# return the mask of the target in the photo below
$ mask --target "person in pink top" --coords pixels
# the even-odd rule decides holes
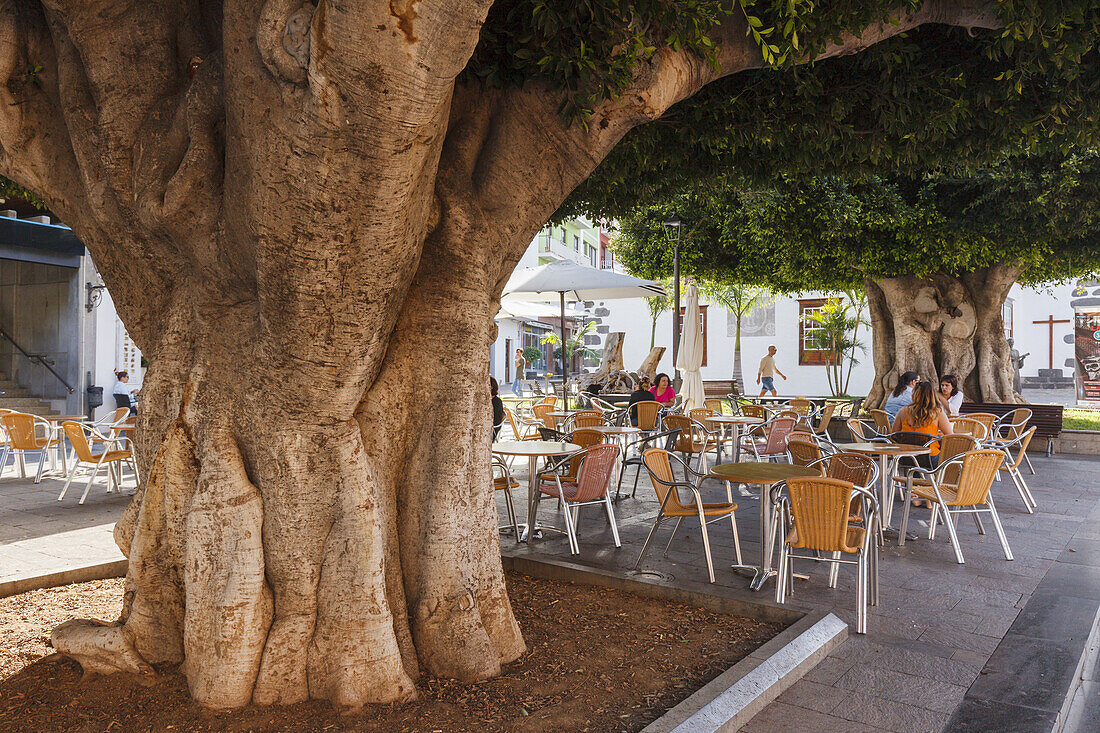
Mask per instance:
[[[672,403],[676,396],[668,375],[660,372],[656,377],[656,383],[652,391],[654,396],[654,400],[664,405],[668,405]]]

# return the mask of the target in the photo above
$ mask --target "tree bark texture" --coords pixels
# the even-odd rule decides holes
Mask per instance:
[[[1001,312],[1009,291],[1024,268],[1015,264],[1001,264],[955,277],[939,273],[925,279],[910,277],[867,279],[865,284],[872,324],[875,378],[867,398],[867,406],[881,406],[903,372],[911,370],[935,384],[945,374],[955,374],[968,401],[1023,402],[1023,398],[1013,390],[1013,371]]]
[[[502,286],[534,234],[625,133],[718,77],[763,63],[739,15],[715,30],[721,70],[688,53],[662,49],[640,67],[631,89],[598,107],[586,127],[559,118],[557,95],[536,82],[510,90],[459,83],[492,0],[224,0],[0,0],[0,172],[40,194],[86,243],[134,340],[149,360],[136,448],[145,480],[114,532],[129,561],[123,615],[114,625],[74,620],[54,630],[53,645],[92,672],[154,673],[154,665],[180,663],[196,701],[215,709],[322,698],[347,707],[410,697],[421,672],[467,680],[486,679],[525,650],[504,589],[489,464],[488,349]],[[931,2],[888,23],[837,40],[826,55],[848,53],[926,22],[989,26],[993,14],[980,3]]]

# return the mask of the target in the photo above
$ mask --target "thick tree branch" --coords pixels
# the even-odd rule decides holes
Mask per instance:
[[[662,48],[641,68],[632,86],[617,99],[609,100],[595,110],[586,125],[561,119],[557,111],[557,95],[546,87],[532,84],[500,94],[474,86],[458,88],[456,97],[470,96],[458,108],[471,109],[484,102],[494,107],[490,126],[473,167],[473,185],[485,210],[493,212],[494,222],[545,221],[564,197],[585,179],[631,128],[661,116],[672,105],[698,92],[705,84],[729,75],[765,65],[756,43],[746,34],[747,22],[741,13],[731,14],[711,36],[719,46],[717,70],[695,53]],[[996,2],[985,0],[954,1],[930,0],[914,12],[896,11],[887,19],[831,42],[817,57],[801,59],[803,63],[856,52],[924,24],[935,23],[971,28],[997,28]],[[500,267],[502,281],[522,252],[518,249],[525,240],[520,236],[514,248],[503,252]]]

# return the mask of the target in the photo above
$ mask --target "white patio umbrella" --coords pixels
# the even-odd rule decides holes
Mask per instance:
[[[684,399],[684,411],[705,407],[705,397],[701,369],[703,358],[703,335],[701,331],[698,295],[697,287],[692,281],[688,288],[684,310],[684,318],[675,367],[682,372],[682,385],[681,392]]]
[[[568,376],[565,354],[565,303],[637,297],[663,296],[666,292],[659,283],[608,270],[602,270],[565,260],[560,260],[535,268],[527,269],[514,273],[506,286],[501,300],[502,310],[508,311],[511,304],[518,302],[558,302],[560,306],[563,385],[567,384]]]

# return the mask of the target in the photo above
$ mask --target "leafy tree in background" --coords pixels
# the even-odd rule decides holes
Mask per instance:
[[[651,321],[651,338],[650,351],[655,347],[657,320],[662,313],[669,310],[672,306],[672,298],[668,293],[672,292],[671,279],[666,278],[664,281],[666,295],[660,296],[647,297],[646,299]]]
[[[87,244],[132,338],[149,360],[135,447],[145,482],[115,530],[129,561],[125,610],[119,624],[67,623],[53,632],[53,646],[94,673],[152,673],[154,664],[181,664],[194,699],[216,709],[326,699],[345,708],[412,697],[420,673],[469,681],[491,677],[526,650],[504,587],[490,474],[487,362],[499,293],[532,238],[578,185],[600,170],[571,203],[604,215],[717,172],[940,162],[962,168],[1018,147],[1058,145],[1095,137],[1098,13],[1095,2],[1030,0],[842,0],[814,4],[784,0],[600,0],[550,3],[545,0],[170,0],[0,0],[0,174],[36,193]]]
[[[634,273],[654,278],[671,270],[671,250],[659,227],[673,205],[682,220],[681,271],[705,278],[730,278],[783,291],[865,289],[874,333],[875,382],[868,397],[871,404],[881,401],[899,372],[911,369],[933,380],[947,372],[961,376],[966,394],[985,401],[1015,401],[1001,309],[1013,282],[1032,284],[1063,280],[1100,269],[1100,219],[1095,202],[1100,196],[1100,156],[1086,150],[1069,154],[1017,158],[972,175],[933,174],[917,177],[891,177],[786,179],[772,186],[735,185],[724,179],[692,190],[662,206],[642,209],[620,222],[621,232],[615,244],[619,260]]]
[[[770,292],[764,287],[727,281],[718,282],[702,278],[699,287],[708,300],[723,307],[735,316],[735,333],[733,371],[732,378],[738,389],[744,394],[741,346],[741,334],[743,317],[750,312],[767,305],[771,298]]]

